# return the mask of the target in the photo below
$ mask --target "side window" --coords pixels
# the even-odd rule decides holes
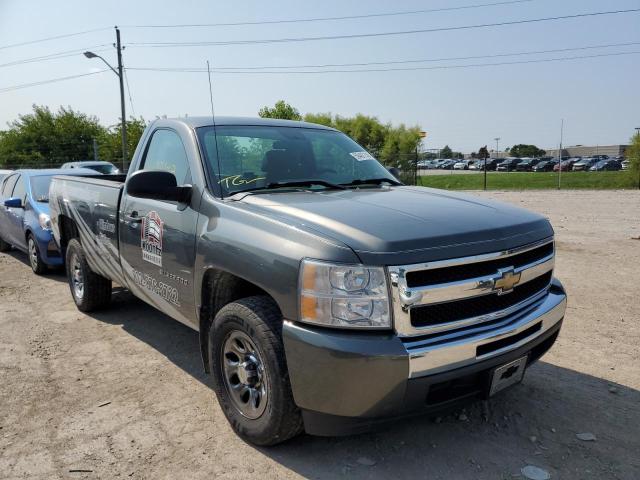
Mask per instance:
[[[26,194],[26,189],[24,177],[20,176],[19,176],[12,195],[10,196],[22,199],[24,201]]]
[[[179,136],[175,131],[164,129],[159,129],[154,132],[149,144],[147,150],[142,168],[144,170],[163,170],[173,173],[176,177],[178,185],[182,185],[191,183],[191,176],[190,169],[185,149]]]
[[[2,196],[8,198],[12,196],[12,193],[17,180],[19,177],[19,175],[12,175],[5,180],[2,193]]]

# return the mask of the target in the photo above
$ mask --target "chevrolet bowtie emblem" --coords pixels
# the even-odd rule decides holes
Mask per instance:
[[[499,273],[499,277],[494,278],[494,284],[493,288],[497,293],[499,295],[510,293],[513,289],[520,281],[521,277],[521,273],[515,273],[513,267],[508,269],[500,270]]]

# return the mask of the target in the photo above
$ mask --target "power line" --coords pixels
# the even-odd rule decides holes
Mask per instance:
[[[484,67],[523,64],[553,62],[565,61],[606,57],[639,54],[640,51],[633,51],[629,52],[619,52],[600,54],[544,59],[526,60],[507,62],[484,63],[455,65],[449,65],[422,67],[384,68],[366,69],[347,70],[339,69],[327,70],[291,71],[269,71],[265,70],[255,71],[245,71],[219,70],[215,73],[222,74],[312,74],[341,73],[359,73],[382,72],[405,71],[435,70],[458,69],[477,67]],[[156,68],[132,68],[128,70],[164,72],[173,73],[200,73],[207,71],[203,69],[178,69]]]
[[[640,42],[633,42],[594,45],[556,49],[530,51],[472,56],[447,57],[418,59],[396,60],[372,62],[346,63],[311,64],[293,65],[284,66],[280,65],[264,66],[236,66],[216,67],[212,70],[218,72],[226,70],[242,71],[249,70],[256,70],[281,69],[283,70],[301,68],[353,67],[379,65],[387,65],[421,63],[446,61],[471,60],[489,58],[494,58],[529,55],[566,52],[605,48],[628,46],[640,45]],[[200,67],[185,68],[173,67],[153,69],[159,71],[191,71],[198,72],[207,70]],[[146,70],[139,67],[131,70]]]
[[[103,69],[98,71],[81,74],[62,77],[35,82],[23,84],[15,85],[7,87],[0,88],[0,93],[5,93],[7,92],[25,88],[64,81],[78,78],[83,77],[94,75],[108,71],[107,69]]]
[[[480,24],[459,26],[430,28],[431,29],[419,29],[390,32],[380,32],[357,34],[336,35],[312,37],[299,37],[268,39],[245,40],[182,42],[132,42],[127,45],[139,47],[153,47],[160,48],[173,47],[206,46],[239,45],[271,44],[278,43],[305,42],[311,41],[334,40],[395,36],[448,31],[464,30],[534,23],[599,16],[608,15],[639,12],[640,8],[632,9],[597,12],[560,16]]]
[[[104,27],[100,28],[82,31],[64,34],[49,37],[28,41],[0,46],[0,50],[5,49],[22,46],[54,40],[66,38],[92,33],[108,30],[112,27]]]
[[[74,56],[81,54],[85,51],[90,50],[97,52],[103,52],[109,50],[109,48],[104,48],[100,49],[100,47],[105,47],[111,44],[101,44],[99,45],[92,46],[81,49],[68,50],[30,58],[18,60],[2,64],[0,64],[0,68],[36,62],[52,60]]]
[[[390,12],[343,16],[307,18],[252,21],[221,23],[193,24],[177,24],[125,25],[122,28],[188,28],[211,27],[245,26],[258,25],[281,24],[347,20],[409,15],[470,9],[526,3],[538,0],[513,0],[498,2],[466,5],[454,7],[448,7],[428,9]]]

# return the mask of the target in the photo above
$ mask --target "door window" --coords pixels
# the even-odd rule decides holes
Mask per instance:
[[[162,170],[175,174],[178,185],[182,185],[191,183],[191,177],[189,163],[184,146],[178,134],[172,130],[160,129],[155,131],[150,141],[146,154],[142,168],[144,170]]]

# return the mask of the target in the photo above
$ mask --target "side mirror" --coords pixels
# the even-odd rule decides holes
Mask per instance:
[[[400,175],[401,173],[399,169],[395,167],[389,167],[388,170],[395,178],[399,180],[400,179]]]
[[[4,201],[4,206],[10,208],[24,208],[21,199],[16,197],[11,197],[13,198],[9,198]]]
[[[127,194],[133,197],[169,201],[174,201],[182,203],[188,202],[191,192],[192,186],[178,186],[176,178],[172,173],[166,171],[152,170],[141,170],[132,174],[128,179],[126,183],[126,190]]]

